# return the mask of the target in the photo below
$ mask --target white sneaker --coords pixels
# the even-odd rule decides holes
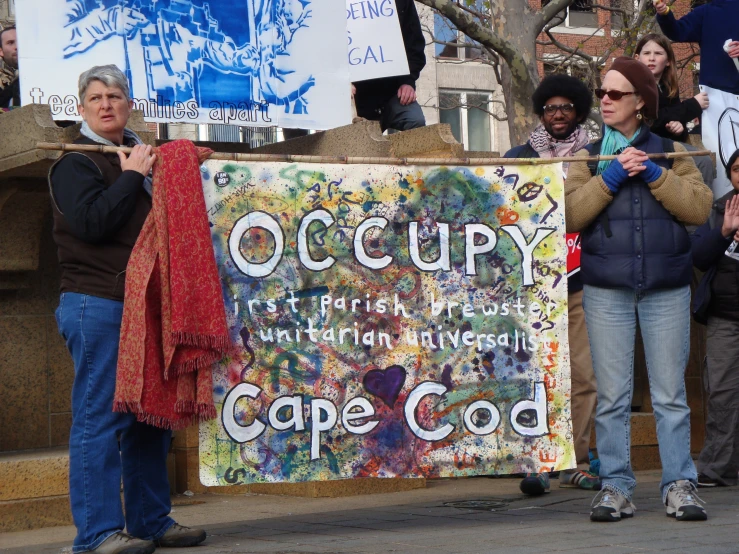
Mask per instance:
[[[666,512],[668,517],[674,517],[678,520],[683,521],[699,521],[707,519],[707,514],[705,508],[703,507],[704,501],[698,497],[695,485],[691,482],[687,480],[679,480],[674,482],[669,486],[666,499]]]
[[[594,498],[590,515],[590,520],[597,522],[616,522],[624,518],[632,517],[637,508],[622,494],[606,485]]]

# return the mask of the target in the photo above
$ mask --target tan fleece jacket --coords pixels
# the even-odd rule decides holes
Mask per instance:
[[[713,200],[712,190],[703,182],[701,174],[691,157],[674,158],[672,169],[668,170],[662,169],[662,174],[657,180],[648,184],[653,195],[669,212],[681,222],[688,225],[701,225],[706,221],[710,213]],[[565,208],[567,232],[580,232],[589,226],[615,197],[600,176],[592,176],[586,162],[576,160],[590,155],[584,149],[576,153],[570,165],[565,185]],[[675,152],[686,152],[685,146],[675,141],[674,146]]]

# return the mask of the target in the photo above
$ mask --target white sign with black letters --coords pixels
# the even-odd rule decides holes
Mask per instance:
[[[394,0],[346,0],[347,29],[348,33],[348,54],[350,77],[353,82],[396,75],[405,75],[409,73],[408,64],[396,6]]]

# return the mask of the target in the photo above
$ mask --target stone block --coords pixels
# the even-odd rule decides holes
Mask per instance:
[[[51,414],[49,420],[49,438],[51,447],[57,447],[68,446],[72,421],[72,415],[70,411],[65,413],[61,413]]]
[[[312,155],[327,156],[374,157],[387,157],[390,149],[390,142],[387,137],[382,134],[379,123],[375,121],[361,121],[357,123],[285,141],[259,147],[253,150],[254,154]]]
[[[175,473],[174,477],[170,474],[170,482],[174,481],[174,487],[177,493],[182,493],[188,490],[197,493],[203,493],[207,492],[207,488],[200,483],[199,476],[199,456],[197,448],[174,448],[175,464],[174,462]]]
[[[46,179],[49,167],[62,153],[58,151],[40,150],[36,148],[37,142],[63,143],[72,141],[79,133],[79,124],[63,128],[56,125],[52,118],[49,105],[31,104],[3,114],[1,132],[3,139],[0,143],[0,178],[18,177]],[[155,134],[146,126],[141,111],[134,110],[129,120],[128,127],[133,130],[148,144],[154,144]]]
[[[45,223],[50,217],[51,212],[48,192],[18,190],[5,201],[0,212],[0,272],[34,271],[39,269],[39,255],[41,244],[41,234]]]
[[[176,431],[174,433],[173,447],[176,449],[185,448],[197,448],[199,444],[199,431],[198,424],[194,423],[193,425],[184,429]]]
[[[632,448],[636,446],[657,445],[656,424],[655,418],[653,413],[633,413],[631,417],[631,440]]]
[[[0,381],[0,422],[0,451],[19,450],[45,447],[49,446],[49,422],[48,383],[46,349],[46,323],[44,318],[30,317],[0,317],[0,365],[3,375]]]
[[[389,155],[396,158],[421,157],[455,158],[464,156],[464,146],[456,141],[448,124],[437,124],[388,135],[391,145]]]
[[[633,470],[638,471],[642,470],[659,469],[661,468],[661,464],[658,447],[656,446],[632,446],[631,451],[631,461]]]
[[[68,495],[61,496],[4,502],[0,501],[0,533],[5,532],[19,531],[47,527],[71,525],[73,523]]]
[[[68,483],[69,459],[66,449],[49,449],[42,451],[25,454],[11,454],[0,455],[0,502],[39,498],[60,496],[68,494]]]

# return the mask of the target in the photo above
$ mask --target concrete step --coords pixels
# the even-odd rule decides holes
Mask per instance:
[[[72,524],[69,506],[68,485],[69,460],[67,448],[60,448],[0,455],[0,532],[16,531]],[[316,497],[328,496],[333,497],[408,490],[425,486],[425,479],[370,479],[288,484],[257,484],[228,487],[204,488],[197,478],[197,438],[192,439],[192,446],[186,448],[187,432],[180,432],[176,438],[174,452],[170,454],[169,471],[175,493],[175,482],[181,485],[179,492],[189,489],[197,493],[243,494],[248,493]],[[654,416],[650,413],[633,413],[632,418],[632,465],[635,470],[660,469],[660,464]],[[175,458],[178,448],[182,448],[189,456],[182,456],[188,463],[176,465]],[[196,429],[192,428],[192,436],[196,437]],[[595,447],[594,431],[591,444]],[[190,479],[180,482],[191,473]]]
[[[45,527],[72,524],[68,494],[68,481],[69,461],[67,448],[57,448],[13,454],[0,455],[0,532],[17,531]]]

